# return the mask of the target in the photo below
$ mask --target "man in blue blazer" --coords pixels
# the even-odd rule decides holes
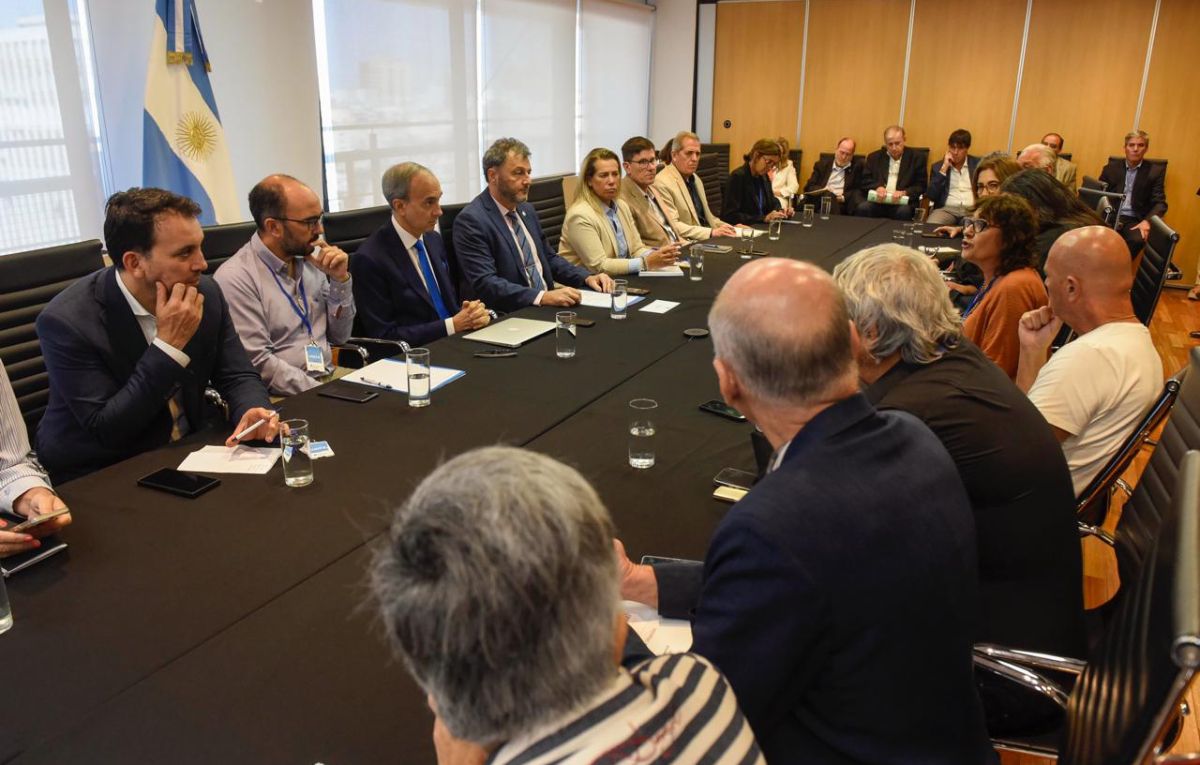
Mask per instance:
[[[163,445],[204,425],[203,391],[210,383],[225,398],[236,434],[261,420],[267,420],[252,438],[272,440],[278,431],[278,416],[270,410],[267,390],[249,362],[218,285],[202,274],[207,265],[201,250],[200,207],[192,200],[162,189],[137,188],[115,194],[107,201],[104,235],[114,266],[85,276],[53,299],[37,319],[37,329],[50,381],[49,406],[38,428],[37,452],[56,484]],[[226,445],[237,444],[231,435]]]
[[[970,132],[960,128],[952,132],[948,139],[948,150],[942,162],[932,167],[926,194],[932,203],[927,222],[934,225],[958,225],[961,219],[975,204],[974,174],[980,158],[969,154],[972,138]]]
[[[392,217],[361,244],[351,262],[355,300],[364,333],[370,337],[401,340],[414,346],[423,345],[440,338],[486,326],[491,318],[481,301],[459,301],[448,266],[444,243],[434,228],[441,215],[440,199],[442,194],[440,183],[432,172],[417,163],[406,162],[391,167],[383,174],[382,191],[392,209]]]
[[[454,220],[452,232],[455,256],[465,279],[477,295],[492,307],[508,312],[532,305],[571,306],[580,302],[580,288],[611,293],[613,280],[606,273],[589,274],[588,270],[568,262],[548,246],[533,206],[527,202],[531,182],[530,149],[515,138],[500,138],[484,153],[482,165],[488,187],[462,210]]]
[[[726,283],[709,315],[721,396],[760,428],[775,450],[766,475],[729,511],[715,532],[703,562],[634,566],[622,556],[622,597],[656,605],[663,616],[692,618],[693,650],[709,659],[727,676],[768,762],[818,764],[882,762],[967,765],[995,762],[972,672],[972,643],[978,607],[975,528],[969,503],[951,457],[927,427],[907,413],[876,411],[859,391],[855,355],[859,341],[842,296],[827,273],[810,264],[785,259],[765,259],[746,264]],[[778,322],[778,316],[809,316],[805,322]]]

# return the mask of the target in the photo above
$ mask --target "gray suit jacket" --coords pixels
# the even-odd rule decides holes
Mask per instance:
[[[668,210],[668,216],[673,212],[680,222],[683,235],[691,240],[703,240],[711,237],[712,228],[701,226],[698,221],[698,215],[682,176],[673,165],[669,165],[656,176],[654,186]],[[706,219],[713,228],[724,224],[709,208],[703,185],[697,177],[696,186]]]

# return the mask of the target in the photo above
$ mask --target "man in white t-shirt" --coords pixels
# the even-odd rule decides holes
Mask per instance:
[[[1075,492],[1079,494],[1126,440],[1163,385],[1162,365],[1147,328],[1136,319],[1130,300],[1132,281],[1127,248],[1119,234],[1103,226],[1090,226],[1066,232],[1052,246],[1045,265],[1048,306],[1023,314],[1019,328],[1021,353],[1016,381],[1042,413],[1062,444],[1072,476]],[[1064,322],[1080,335],[1047,360],[1048,348]]]

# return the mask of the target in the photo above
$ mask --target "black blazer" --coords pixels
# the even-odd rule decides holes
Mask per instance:
[[[362,243],[351,260],[355,302],[364,332],[369,337],[402,340],[414,346],[424,345],[447,335],[445,323],[437,314],[433,301],[390,219]],[[445,306],[451,316],[457,314],[461,307],[449,272],[445,248],[439,233],[430,230],[422,238]]]
[[[906,146],[902,154],[896,188],[908,195],[910,203],[914,205],[926,189],[926,169],[927,155],[923,152],[918,152]],[[887,184],[890,157],[885,148],[881,148],[867,155],[865,163],[866,167],[860,188],[865,195],[868,191]]]
[[[780,202],[774,195],[770,179],[767,175],[756,177],[751,175],[748,164],[744,164],[729,174],[722,201],[721,219],[730,224],[746,224],[763,222],[767,213],[782,209]]]
[[[931,765],[975,765],[994,761],[973,676],[971,653],[978,605],[975,528],[969,502],[950,456],[927,427],[905,412],[877,412],[862,395],[855,395],[822,411],[791,440],[781,464],[729,510],[713,536],[700,574],[696,564],[655,565],[661,614],[686,618],[692,605],[693,651],[707,657],[726,675],[769,763],[799,763],[901,762]]]
[[[38,428],[37,452],[56,484],[169,443],[173,423],[167,401],[180,385],[184,411],[191,427],[198,430],[204,423],[203,390],[211,383],[229,404],[231,421],[237,423],[249,408],[269,405],[268,392],[248,358],[232,322],[224,296],[212,277],[202,276],[198,287],[205,300],[200,325],[183,351],[191,360],[185,369],[155,345],[147,343],[126,299],[116,283],[117,271],[111,267],[88,274],[53,299],[35,322],[51,384],[48,408]]]
[[[948,173],[944,175],[940,172],[942,162],[938,161],[930,170],[927,196],[932,202],[933,208],[939,208],[944,206],[948,197],[949,189],[949,178]],[[974,181],[976,171],[980,158],[969,154],[966,161],[969,177]]]
[[[1134,216],[1140,221],[1155,215],[1163,216],[1167,210],[1167,203],[1165,195],[1165,182],[1166,164],[1151,164],[1144,159],[1136,175],[1131,201]],[[1107,183],[1107,191],[1124,194],[1126,166],[1124,158],[1111,160],[1103,169],[1098,179]]]
[[[528,285],[523,260],[508,226],[487,188],[460,212],[454,221],[452,234],[455,254],[460,269],[476,295],[490,307],[507,312],[532,305],[538,293]],[[517,212],[533,240],[530,244],[541,263],[542,273],[549,290],[557,284],[586,289],[587,270],[571,264],[550,249],[533,206],[527,202],[517,205]]]

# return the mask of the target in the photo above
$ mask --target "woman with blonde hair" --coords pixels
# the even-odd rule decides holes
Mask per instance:
[[[569,262],[583,266],[593,273],[606,273],[613,276],[619,276],[664,268],[673,264],[679,252],[679,245],[671,242],[655,250],[643,243],[628,205],[618,198],[621,176],[619,156],[603,147],[591,150],[584,159],[579,174],[580,180],[573,200],[566,213],[558,253]]]
[[[774,194],[779,200],[782,208],[786,211],[793,208],[793,199],[798,192],[800,187],[794,163],[790,159],[790,146],[788,140],[784,137],[780,137],[776,140],[780,149],[780,158],[777,165],[770,175]]]

